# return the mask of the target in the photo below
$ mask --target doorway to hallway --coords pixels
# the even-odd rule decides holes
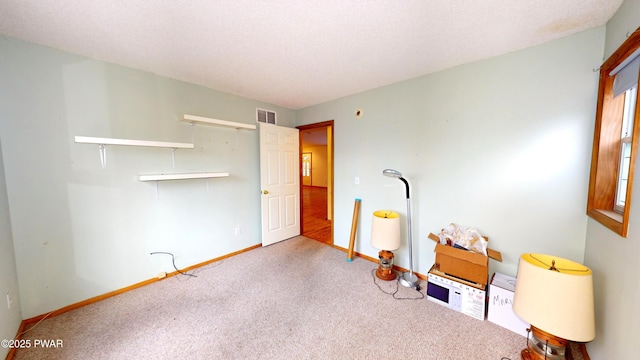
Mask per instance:
[[[333,120],[312,124],[299,126],[300,145],[301,167],[300,175],[301,179],[300,213],[301,223],[301,234],[310,238],[332,245],[333,241]],[[309,160],[305,162],[304,156]]]

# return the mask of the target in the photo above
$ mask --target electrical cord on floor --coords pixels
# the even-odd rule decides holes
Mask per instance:
[[[15,340],[18,340],[24,334],[34,329],[35,328],[46,319],[56,311],[51,311],[42,317],[38,322],[31,326],[27,329],[23,331],[16,335]]]
[[[383,290],[379,283],[376,281],[376,277],[375,274],[376,268],[374,268],[371,272],[374,284],[380,289],[380,291],[388,295],[392,295],[393,298],[397,300],[415,300],[424,299],[425,295],[420,291],[420,287],[418,284],[417,288],[413,288],[420,294],[420,297],[412,298],[414,297],[408,297],[404,298],[398,297],[395,295],[398,293],[399,289],[399,278],[397,278],[395,291],[391,292],[387,292]]]
[[[172,258],[172,263],[175,270],[179,273],[185,276],[197,277],[196,275],[187,273],[180,270],[176,267],[175,261],[175,257],[172,253],[166,252],[151,252],[150,255],[159,254],[163,254],[170,255]]]

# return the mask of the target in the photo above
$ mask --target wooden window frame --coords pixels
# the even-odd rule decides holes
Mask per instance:
[[[621,236],[626,238],[629,222],[629,217],[631,205],[634,174],[640,131],[640,101],[636,101],[636,108],[631,145],[631,154],[625,206],[622,214],[615,211],[615,201],[620,163],[622,116],[624,97],[619,96],[614,99],[612,87],[614,78],[609,76],[610,72],[624,60],[640,47],[640,27],[625,40],[625,41],[603,64],[600,69],[600,73],[591,166],[587,210],[587,215]]]

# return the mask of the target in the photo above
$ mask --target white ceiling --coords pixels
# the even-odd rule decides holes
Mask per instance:
[[[293,109],[305,107],[471,62],[532,46],[605,24],[624,0],[315,0],[228,0],[0,0],[0,33],[71,52]]]

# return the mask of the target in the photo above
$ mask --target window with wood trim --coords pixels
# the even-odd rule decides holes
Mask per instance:
[[[627,236],[635,164],[640,133],[640,104],[637,100],[637,92],[640,69],[640,27],[601,65],[591,167],[587,211],[589,216],[623,237]]]

